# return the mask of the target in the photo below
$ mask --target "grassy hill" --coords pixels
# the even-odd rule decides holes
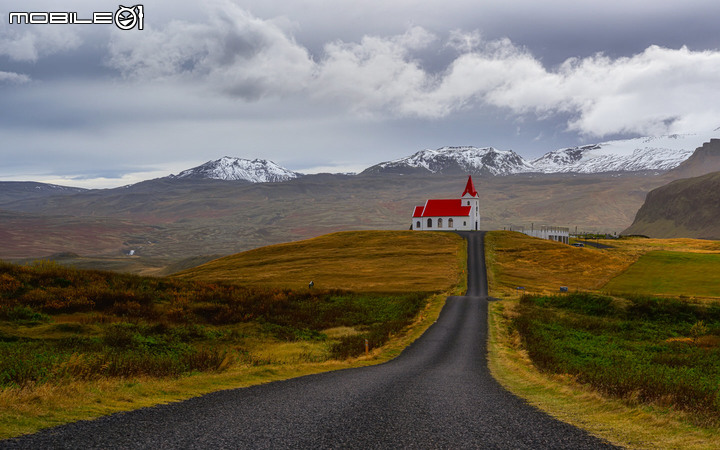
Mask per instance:
[[[633,263],[634,257],[624,252],[610,252],[591,247],[578,248],[552,241],[530,237],[517,232],[498,231],[488,233],[486,243],[490,282],[491,295],[499,297],[509,297],[522,293],[543,293],[558,292],[562,285],[572,290],[589,290],[598,289]],[[524,287],[523,291],[518,291],[516,287]]]
[[[461,272],[465,257],[462,237],[452,233],[401,231],[356,231],[334,233],[303,241],[269,246],[221,258],[172,275],[176,278],[199,281],[229,282],[253,286],[299,289],[306,288],[311,280],[318,289],[342,289],[360,292],[426,292],[445,291],[463,282]]]

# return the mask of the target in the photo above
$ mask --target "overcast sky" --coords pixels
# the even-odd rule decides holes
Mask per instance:
[[[113,187],[173,173],[224,156],[269,159],[290,169],[307,173],[357,171],[376,163],[405,156],[425,148],[462,145],[514,150],[529,160],[554,149],[621,138],[674,133],[706,132],[720,127],[720,3],[716,0],[606,0],[602,1],[482,0],[263,0],[211,1],[145,0],[143,29],[122,30],[112,24],[9,24],[9,12],[76,12],[79,19],[91,18],[93,12],[116,12],[119,4],[104,0],[3,0],[0,8],[0,180],[31,180],[86,187]]]

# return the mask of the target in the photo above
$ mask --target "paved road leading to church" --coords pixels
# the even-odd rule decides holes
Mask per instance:
[[[0,442],[2,448],[533,448],[603,448],[606,444],[582,431],[547,416],[501,388],[489,373],[486,364],[487,286],[481,233],[465,233],[469,243],[468,259],[469,265],[468,296],[449,298],[437,322],[418,340],[393,361],[376,366],[309,376],[247,388],[218,392],[182,402],[154,407],[59,427],[16,440]]]

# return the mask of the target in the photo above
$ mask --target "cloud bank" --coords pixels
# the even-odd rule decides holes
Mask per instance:
[[[349,111],[363,115],[386,117],[442,118],[457,112],[487,105],[502,108],[516,115],[531,115],[542,118],[562,113],[570,115],[567,130],[594,137],[616,134],[653,134],[704,129],[717,126],[720,101],[717,75],[720,71],[720,51],[692,51],[685,47],[674,49],[651,46],[641,53],[615,59],[599,54],[583,58],[570,58],[557,67],[545,67],[540,59],[508,39],[485,40],[478,31],[453,31],[443,38],[419,26],[411,27],[403,34],[390,36],[365,36],[358,42],[333,41],[326,44],[321,54],[313,55],[276,21],[260,19],[230,3],[219,3],[204,23],[172,21],[164,27],[141,34],[115,33],[110,45],[108,64],[131,81],[169,81],[199,84],[216,93],[248,101],[269,97],[303,96],[312,102],[344,106]],[[455,52],[455,58],[439,72],[426,69],[422,57],[439,44]]]

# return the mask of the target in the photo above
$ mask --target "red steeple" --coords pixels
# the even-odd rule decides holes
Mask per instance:
[[[471,196],[476,197],[478,196],[477,192],[474,187],[471,176],[469,176],[465,189],[462,195],[463,196],[467,195],[465,194],[470,194]]]

